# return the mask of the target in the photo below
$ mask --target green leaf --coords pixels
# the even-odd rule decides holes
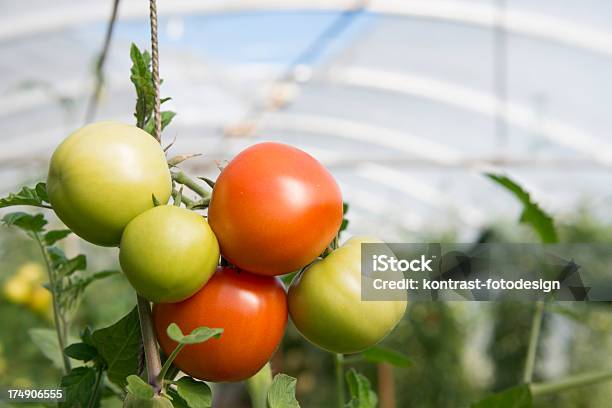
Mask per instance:
[[[529,386],[524,384],[519,386],[514,387],[488,397],[478,402],[472,404],[470,408],[532,408],[533,404],[531,392]]]
[[[115,275],[119,274],[120,272],[116,270],[108,270],[106,271],[100,271],[84,277],[80,277],[71,281],[69,285],[65,290],[75,290],[81,293],[92,283],[99,280]]]
[[[268,408],[299,408],[300,406],[295,397],[296,379],[282,373],[275,376],[267,394],[267,402]]]
[[[153,113],[155,101],[155,87],[152,76],[151,69],[151,59],[150,55],[147,51],[141,52],[135,44],[131,44],[130,55],[132,61],[131,74],[130,78],[136,90],[137,98],[134,115],[136,118],[137,126],[141,128],[152,135],[155,133],[155,122]],[[170,124],[176,113],[171,111],[161,111],[161,124],[162,130]],[[160,104],[170,100],[170,98],[160,98]]]
[[[61,378],[61,386],[65,391],[65,401],[60,403],[60,407],[67,408],[87,408],[96,380],[96,370],[92,367],[78,367],[73,369],[66,375]]]
[[[349,221],[346,217],[346,215],[349,209],[349,204],[345,202],[343,202],[343,217],[341,225],[339,230],[338,233],[339,234],[343,231],[348,227]]]
[[[45,245],[50,246],[54,245],[56,242],[63,239],[72,233],[72,231],[67,229],[63,229],[65,230],[54,230],[46,232],[43,236],[44,241]]]
[[[192,344],[201,343],[208,340],[212,338],[219,338],[223,332],[223,329],[217,328],[199,327],[195,329],[188,335],[184,335],[178,325],[172,322],[167,329],[167,333],[170,338],[175,341],[181,344]]]
[[[44,218],[43,214],[30,214],[23,212],[17,212],[13,213],[6,214],[2,219],[3,223],[8,226],[14,226],[26,232],[31,233],[39,233],[44,231],[44,227],[47,223],[46,219]]]
[[[179,396],[176,390],[169,388],[167,392],[169,396],[172,400],[172,404],[174,408],[191,408],[184,399]]]
[[[107,373],[109,380],[121,387],[125,387],[126,383],[126,377],[132,374],[137,374],[139,363],[139,354],[141,346],[141,333],[137,309],[135,307],[132,311],[116,323],[108,327],[95,331],[92,335],[92,342],[106,363],[108,369]]]
[[[42,207],[50,207],[44,203],[48,203],[48,199],[46,189],[46,184],[41,182],[37,184],[34,188],[27,187],[23,187],[19,192],[10,194],[6,197],[0,199],[0,208],[19,205],[26,205]]]
[[[368,379],[351,368],[346,374],[346,380],[351,398],[346,407],[355,408],[376,408],[378,400],[375,392],[371,390],[371,385]]]
[[[95,359],[98,355],[97,349],[91,345],[84,343],[75,343],[70,345],[64,349],[65,354],[70,357],[77,360],[87,362]]]
[[[36,184],[35,189],[37,195],[39,199],[45,202],[49,203],[48,195],[47,192],[46,183],[44,182],[40,182]]]
[[[86,326],[80,333],[80,337],[83,343],[94,346],[93,345],[92,334],[92,329],[88,326]]]
[[[73,258],[61,261],[57,266],[57,271],[60,276],[64,277],[72,275],[76,271],[81,270],[85,270],[87,267],[87,261],[85,255],[80,254]]]
[[[47,357],[55,367],[62,369],[64,368],[62,356],[60,350],[56,332],[52,329],[34,328],[27,331],[32,341],[46,358]]]
[[[154,194],[152,194],[152,198],[153,204],[155,207],[161,205],[159,201]]]
[[[178,394],[190,408],[208,408],[212,406],[212,392],[209,386],[204,382],[198,381],[190,377],[182,377],[176,382]]]
[[[412,361],[408,357],[401,353],[390,349],[378,346],[374,346],[366,350],[361,353],[364,359],[371,362],[380,363],[382,362],[390,364],[397,367],[408,367],[412,365]]]
[[[161,111],[161,123],[162,131],[171,123],[172,119],[176,116],[176,112],[170,111]],[[155,125],[154,116],[152,113],[151,116],[145,125],[143,129],[144,130],[152,135],[154,134],[155,130]]]
[[[126,378],[128,384],[126,390],[131,394],[139,398],[148,399],[153,398],[154,394],[154,389],[137,375],[131,375]]]
[[[214,189],[216,182],[208,178],[204,177],[197,177],[202,180],[210,187]]]
[[[154,105],[155,89],[153,83],[150,66],[151,60],[149,53],[145,51],[141,52],[135,44],[131,44],[130,55],[132,61],[131,74],[130,78],[135,87],[137,98],[134,116],[136,117],[138,127],[143,128],[150,118]]]
[[[485,174],[489,178],[505,188],[516,196],[523,205],[523,211],[518,222],[531,226],[539,236],[543,243],[554,243],[558,242],[558,236],[554,225],[554,221],[552,217],[539,207],[537,203],[533,202],[528,192],[515,182],[506,176],[493,174]]]

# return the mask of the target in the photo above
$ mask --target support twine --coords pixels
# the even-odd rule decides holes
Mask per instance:
[[[155,129],[155,137],[158,142],[161,142],[161,118],[160,95],[159,61],[158,48],[158,29],[157,8],[155,0],[149,0],[150,8],[150,21],[151,37],[152,59],[152,78],[154,83],[155,91],[154,117]]]

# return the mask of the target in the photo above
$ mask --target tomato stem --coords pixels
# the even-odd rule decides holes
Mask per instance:
[[[246,380],[247,390],[251,400],[252,408],[266,408],[267,404],[267,394],[272,382],[272,372],[270,363],[268,361],[258,373]]]
[[[152,316],[149,301],[139,295],[137,296],[138,308],[141,331],[145,355],[148,379],[148,383],[152,386],[157,395],[161,390],[161,384],[158,380],[159,373],[161,372],[161,362],[156,342],[156,339],[153,327]]]
[[[530,385],[532,395],[537,396],[546,395],[562,391],[580,387],[612,379],[612,371],[602,371],[598,372],[584,373],[567,377],[559,380],[546,383],[534,383]]]
[[[187,206],[187,208],[192,208],[196,205],[196,201],[189,198],[182,194],[181,195],[181,202]],[[173,197],[178,196],[178,192],[177,190],[173,190],[173,194],[172,192]]]
[[[345,404],[344,377],[344,356],[341,354],[335,354],[334,357],[335,368],[336,380],[336,388],[338,408],[344,408]]]
[[[56,291],[57,290],[54,270],[47,249],[43,243],[40,234],[34,233],[33,235],[42,253],[49,278],[49,285],[51,289],[54,323],[59,346],[63,361],[65,374],[71,371],[71,364],[69,359],[64,350],[66,346],[65,333],[65,319],[60,314],[60,308],[58,302]]]
[[[542,323],[544,308],[544,301],[537,301],[535,304],[535,311],[532,322],[528,347],[523,378],[524,383],[531,383],[533,377],[538,341]]]
[[[168,371],[172,364],[172,363],[183,348],[184,348],[185,344],[178,344],[174,349],[170,355],[165,362],[157,378],[158,383],[163,383],[163,382]]]
[[[197,181],[186,175],[183,171],[178,171],[180,172],[172,173],[172,178],[175,182],[183,185],[187,187],[204,199],[209,198],[211,194],[201,185]]]

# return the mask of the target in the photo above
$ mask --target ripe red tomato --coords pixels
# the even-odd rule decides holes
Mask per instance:
[[[155,304],[153,309],[154,323],[158,340],[164,352],[169,355],[177,344],[167,336],[166,329],[172,322],[176,323],[185,334],[198,327],[223,328],[224,331],[219,339],[214,338],[202,343],[185,346],[174,361],[175,365],[184,372],[201,380],[218,382],[223,381],[241,381],[257,373],[270,358],[278,346],[283,336],[287,320],[287,303],[285,290],[277,277],[259,276],[235,269],[221,267],[201,290],[183,302]]]
[[[241,152],[225,167],[219,176],[213,191],[208,216],[210,225],[219,241],[223,256],[239,268],[261,275],[279,275],[297,270],[314,260],[332,240],[341,225],[343,213],[341,192],[333,177],[316,159],[299,149],[279,143],[266,142],[254,145]]]

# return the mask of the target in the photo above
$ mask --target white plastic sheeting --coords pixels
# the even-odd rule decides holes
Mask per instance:
[[[465,238],[492,221],[517,216],[519,207],[510,196],[481,175],[485,171],[503,171],[522,182],[549,211],[567,216],[583,205],[607,222],[612,183],[608,183],[612,158],[612,28],[607,24],[612,16],[612,3],[600,1],[503,0],[409,1],[229,1],[159,0],[162,94],[174,98],[167,105],[179,114],[165,134],[165,144],[177,137],[174,153],[198,152],[204,155],[185,164],[188,171],[214,176],[217,162],[228,159],[243,147],[261,140],[279,140],[299,146],[322,160],[338,178],[351,209],[352,231],[375,233],[389,240],[428,235],[441,230],[456,230]],[[4,1],[0,1],[0,188],[3,194],[24,182],[43,178],[49,154],[64,136],[84,123],[85,110],[93,84],[92,66],[101,47],[112,0]],[[123,0],[105,72],[107,81],[96,119],[132,120],[134,93],[129,80],[129,46],[132,41],[148,47],[147,1]],[[348,14],[346,10],[365,4],[364,10]]]

